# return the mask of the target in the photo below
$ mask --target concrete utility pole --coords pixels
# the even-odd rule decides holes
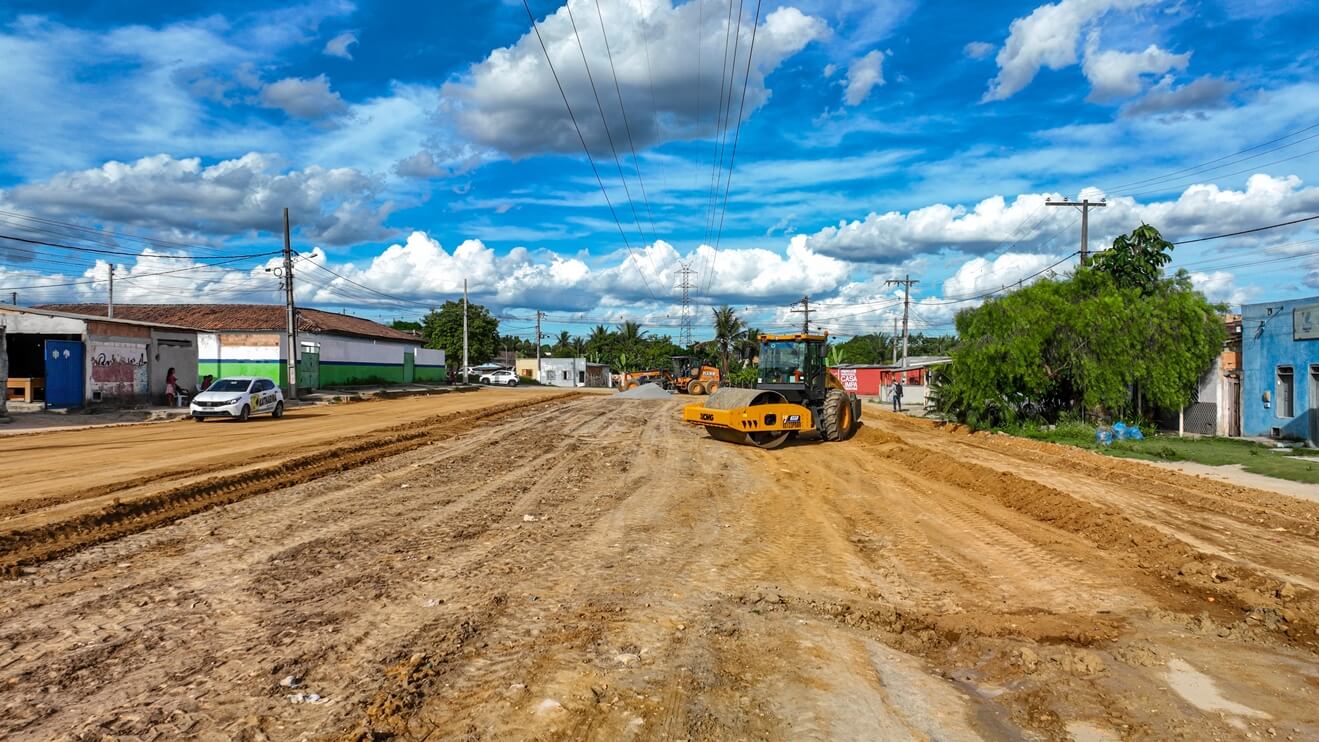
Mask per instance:
[[[286,302],[286,339],[288,346],[287,375],[288,379],[289,399],[296,399],[298,395],[297,382],[297,357],[298,353],[296,319],[296,310],[294,300],[294,279],[291,242],[289,211],[287,207],[283,209],[284,242],[283,257],[283,276]]]
[[[534,353],[536,360],[536,374],[538,383],[543,381],[542,375],[541,352],[541,343],[542,339],[541,324],[542,319],[546,316],[544,312],[538,310],[536,313],[536,336]]]
[[[890,279],[885,281],[885,285],[896,284],[900,284],[904,286],[904,295],[902,325],[902,337],[903,341],[902,354],[902,368],[906,369],[908,362],[909,316],[910,288],[912,284],[921,282],[918,280],[912,280],[908,274],[902,279]]]
[[[810,331],[809,326],[810,313],[809,302],[809,295],[804,295],[802,299],[792,305],[801,304],[803,308],[799,310],[796,309],[790,310],[795,313],[804,313],[802,333],[809,334]]]
[[[469,375],[468,344],[468,296],[467,279],[464,279],[463,300],[463,361],[462,372],[464,385],[468,382],[467,376]]]
[[[896,366],[898,361],[898,319],[895,315],[893,319],[892,346],[892,364]]]
[[[115,267],[113,263],[110,263],[108,272],[109,282],[107,313],[108,318],[114,318],[114,281]]]
[[[680,344],[686,349],[691,347],[693,343],[692,318],[690,303],[690,290],[692,286],[690,278],[695,272],[690,263],[683,263],[679,272],[681,279],[680,287],[682,291],[682,301],[680,339]]]
[[[17,291],[13,291],[11,294],[11,304],[17,307]]]
[[[1093,201],[1085,199],[1079,202],[1072,202],[1065,199],[1061,201],[1046,201],[1047,206],[1069,206],[1078,207],[1081,212],[1081,222],[1080,265],[1085,266],[1088,261],[1088,213],[1090,208],[1101,208],[1106,206],[1105,200]]]

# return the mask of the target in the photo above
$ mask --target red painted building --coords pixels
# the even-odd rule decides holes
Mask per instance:
[[[848,364],[829,369],[847,390],[855,392],[858,396],[887,398],[890,390],[895,381],[901,381],[905,387],[914,387],[922,389],[927,385],[931,369],[950,360],[946,357],[921,356],[908,358],[908,367],[905,369],[891,365],[858,365]],[[910,395],[904,395],[907,399],[911,399]]]

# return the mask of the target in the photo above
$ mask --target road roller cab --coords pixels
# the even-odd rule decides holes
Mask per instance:
[[[705,427],[713,437],[725,441],[751,444],[766,448],[776,448],[801,431],[817,431],[822,439],[831,441],[844,440],[854,433],[860,419],[860,401],[855,395],[847,392],[825,366],[828,335],[798,333],[787,335],[761,335],[757,384],[753,389],[722,388],[703,404],[688,405],[683,412],[685,422]]]

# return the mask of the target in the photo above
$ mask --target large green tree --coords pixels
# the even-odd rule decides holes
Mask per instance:
[[[941,411],[979,428],[1035,419],[1054,421],[1063,416],[1131,417],[1138,413],[1134,391],[1139,389],[1147,408],[1175,409],[1189,402],[1200,378],[1221,350],[1226,331],[1215,307],[1193,288],[1186,272],[1148,284],[1118,278],[1105,271],[1082,269],[1066,280],[1044,280],[958,314],[956,322],[960,342],[953,352],[951,365],[944,370],[936,398]]]
[[[437,310],[433,310],[424,317],[422,323],[422,334],[428,348],[437,348],[445,351],[447,366],[456,367],[462,363],[463,341],[463,305],[461,301],[447,301]],[[468,327],[468,362],[474,365],[492,360],[500,349],[499,323],[482,304],[469,304],[467,313]]]

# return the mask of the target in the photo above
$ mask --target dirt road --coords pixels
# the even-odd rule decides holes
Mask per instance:
[[[956,434],[885,414],[844,444],[800,444],[770,452],[718,443],[677,422],[677,403],[578,398],[494,415],[405,451],[43,562],[32,573],[0,583],[0,737],[92,739],[124,734],[163,739],[509,739],[1313,739],[1319,736],[1319,505],[1209,482],[1142,465],[1004,437]]]

